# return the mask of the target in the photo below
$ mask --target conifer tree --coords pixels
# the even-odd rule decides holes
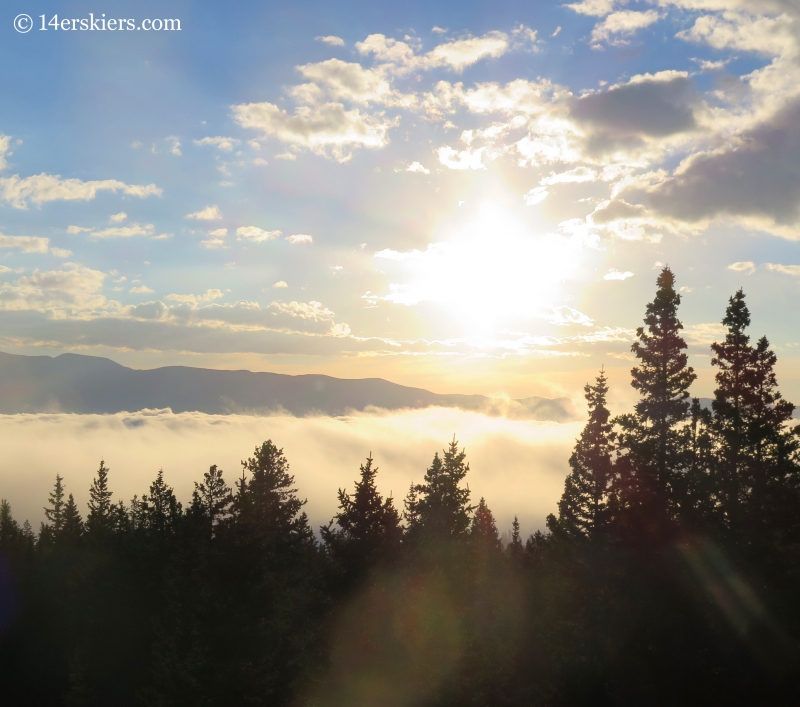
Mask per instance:
[[[501,545],[495,519],[484,498],[481,497],[473,515],[470,526],[470,538],[474,543],[480,547],[488,549],[499,549]]]
[[[226,519],[233,500],[230,488],[224,480],[222,470],[213,464],[205,474],[201,483],[195,483],[195,488],[193,493],[192,506],[193,511],[202,514],[206,520],[211,536],[216,525]]]
[[[50,506],[44,508],[45,517],[49,523],[49,528],[55,535],[59,535],[62,531],[64,526],[65,496],[63,482],[63,478],[57,473],[54,489],[49,496],[49,502]]]
[[[13,547],[18,543],[21,537],[22,531],[18,523],[13,517],[10,504],[6,499],[0,499],[0,549],[7,549]]]
[[[181,512],[181,504],[177,501],[173,489],[164,482],[163,468],[158,471],[156,478],[150,487],[149,494],[142,497],[141,506],[141,511],[145,525],[150,531],[162,536],[173,531]]]
[[[84,526],[76,503],[72,494],[70,494],[64,507],[63,516],[63,537],[69,541],[76,541],[83,535]]]
[[[357,577],[381,560],[389,560],[398,551],[402,537],[399,514],[391,497],[383,498],[377,488],[375,480],[379,468],[373,466],[371,452],[365,463],[360,465],[360,478],[355,484],[355,490],[352,496],[343,489],[338,489],[339,510],[329,525],[321,527],[321,533],[324,543],[334,559],[351,577]],[[338,528],[333,528],[334,522]]]
[[[588,406],[589,418],[569,460],[571,471],[566,479],[564,492],[558,505],[559,511],[558,522],[553,524],[572,538],[599,539],[609,525],[609,496],[613,479],[612,452],[614,437],[609,419],[610,413],[606,406],[608,387],[605,372],[601,369],[594,385],[587,384],[584,389]]]
[[[101,459],[97,474],[90,489],[89,511],[86,522],[86,529],[89,534],[95,536],[101,536],[113,532],[115,521],[115,512],[111,502],[112,493],[108,485],[108,476],[109,470]]]
[[[618,421],[622,429],[619,446],[628,455],[621,467],[621,484],[622,506],[634,511],[638,517],[637,523],[644,523],[653,528],[660,526],[667,517],[676,517],[685,493],[686,457],[686,422],[689,416],[689,388],[697,376],[688,364],[687,345],[679,333],[684,327],[676,315],[681,298],[675,289],[675,279],[671,270],[666,266],[657,279],[657,291],[654,300],[646,308],[645,326],[637,329],[638,340],[631,347],[640,364],[632,369],[632,385],[641,395],[634,414],[621,416]]]
[[[524,548],[521,540],[520,527],[517,515],[515,515],[512,525],[512,530],[511,539],[507,547],[507,550],[510,556],[515,559],[519,559],[522,555]]]
[[[459,451],[455,436],[441,457],[436,453],[431,465],[427,470],[422,484],[413,485],[406,503],[406,517],[409,535],[413,538],[423,537],[427,539],[443,540],[463,538],[470,527],[470,514],[473,509],[469,504],[470,490],[459,485],[469,471],[469,464],[464,462],[466,455],[464,450]]]

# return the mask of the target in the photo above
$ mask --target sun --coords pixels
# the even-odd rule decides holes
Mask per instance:
[[[396,262],[407,279],[400,283],[391,283],[385,300],[409,306],[428,301],[443,309],[472,335],[486,335],[531,319],[542,319],[559,323],[568,315],[564,310],[565,282],[576,275],[580,265],[583,242],[576,238],[550,233],[536,233],[496,202],[486,202],[478,208],[475,218],[445,241],[428,244],[427,249],[402,252],[387,250],[376,253],[377,258]]]

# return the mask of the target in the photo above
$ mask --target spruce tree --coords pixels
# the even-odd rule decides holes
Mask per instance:
[[[500,549],[501,545],[495,519],[484,498],[481,497],[475,511],[471,521],[469,534],[472,542],[479,547],[487,549]]]
[[[584,389],[588,406],[589,418],[569,460],[571,471],[566,479],[564,492],[558,505],[559,515],[556,526],[572,538],[598,539],[603,535],[609,523],[609,496],[611,488],[613,469],[612,456],[614,437],[609,419],[610,413],[606,406],[608,387],[605,372],[601,369],[594,385],[587,384]]]
[[[338,489],[339,510],[329,525],[321,527],[321,534],[326,547],[333,558],[351,578],[357,578],[381,560],[390,560],[398,551],[402,537],[399,514],[391,497],[383,498],[377,488],[375,480],[379,468],[373,466],[373,459],[370,452],[365,464],[360,464],[360,478],[355,484],[355,490],[352,496],[343,489]]]
[[[173,489],[166,484],[163,475],[163,469],[159,469],[156,478],[150,487],[149,494],[142,496],[141,511],[144,522],[148,530],[162,536],[170,533],[174,530],[181,513],[181,504],[177,501]]]
[[[422,538],[438,541],[461,538],[466,535],[470,525],[470,514],[473,509],[469,504],[470,490],[459,485],[469,471],[469,464],[465,462],[466,452],[459,449],[455,436],[441,457],[436,453],[432,462],[426,473],[422,484],[413,485],[406,502],[406,516],[409,536],[413,539]]]
[[[628,458],[620,466],[619,490],[622,508],[632,511],[635,517],[627,517],[636,525],[659,529],[667,519],[676,517],[684,500],[687,461],[686,448],[686,423],[689,417],[689,388],[697,376],[688,364],[687,345],[679,332],[684,328],[676,314],[681,298],[675,289],[675,279],[671,270],[666,266],[657,279],[657,291],[654,300],[646,308],[645,326],[637,329],[637,340],[631,347],[640,364],[632,369],[632,385],[641,395],[634,414],[622,416],[617,420],[621,426],[620,447]]]
[[[63,479],[58,473],[54,485],[54,489],[49,496],[49,507],[44,508],[45,517],[49,523],[49,528],[53,534],[58,535],[62,532],[64,524],[65,498]]]
[[[63,538],[69,541],[77,541],[82,536],[84,529],[84,525],[82,520],[76,503],[72,494],[70,494],[64,507],[63,516]]]
[[[512,530],[511,539],[506,549],[508,553],[512,558],[517,559],[521,558],[524,548],[521,540],[520,527],[517,515],[515,515],[512,525]]]
[[[205,474],[201,483],[195,483],[192,502],[192,509],[194,513],[199,513],[204,517],[208,527],[210,538],[216,526],[227,518],[233,500],[231,490],[223,478],[223,471],[213,464]]]
[[[18,523],[13,517],[10,504],[6,499],[0,499],[0,549],[7,550],[11,548],[15,548],[21,539],[22,531]]]
[[[90,489],[89,511],[86,522],[86,529],[89,535],[97,537],[109,534],[113,531],[115,522],[115,510],[111,502],[112,493],[109,489],[108,482],[108,476],[109,470],[101,459],[97,474]]]

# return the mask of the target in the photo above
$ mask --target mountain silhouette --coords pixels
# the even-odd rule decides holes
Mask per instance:
[[[575,419],[570,399],[534,397],[516,400],[497,399],[478,395],[438,394],[422,389],[399,385],[379,378],[341,379],[319,374],[293,375],[241,370],[218,370],[178,366],[141,370],[125,367],[107,358],[64,353],[58,356],[26,356],[0,352],[0,414],[55,412],[101,414],[170,408],[175,413],[194,411],[212,414],[262,414],[284,412],[297,416],[320,415],[341,415],[374,407],[387,410],[417,409],[435,406],[455,408],[517,419],[563,422]]]

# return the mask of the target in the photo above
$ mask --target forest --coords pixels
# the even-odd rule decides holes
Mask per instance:
[[[791,419],[795,407],[778,392],[775,354],[766,338],[751,339],[749,310],[741,289],[730,298],[724,316],[725,338],[711,346],[716,388],[710,408],[689,394],[697,375],[689,365],[673,272],[664,267],[631,349],[636,361],[630,378],[639,400],[630,412],[613,418],[607,406],[608,382],[603,370],[584,388],[589,416],[571,455],[562,497],[543,531],[523,539],[517,520],[504,542],[486,499],[469,494],[467,454],[454,437],[399,504],[378,492],[376,461],[369,455],[354,474],[354,487],[338,491],[338,510],[327,526],[311,528],[284,452],[270,440],[258,446],[232,478],[210,465],[186,504],[180,503],[160,471],[145,494],[126,503],[112,495],[113,475],[101,460],[90,490],[88,510],[79,509],[65,479],[56,474],[39,531],[14,519],[7,500],[0,505],[0,695],[4,705],[112,706],[429,707],[800,704],[800,439]]]

